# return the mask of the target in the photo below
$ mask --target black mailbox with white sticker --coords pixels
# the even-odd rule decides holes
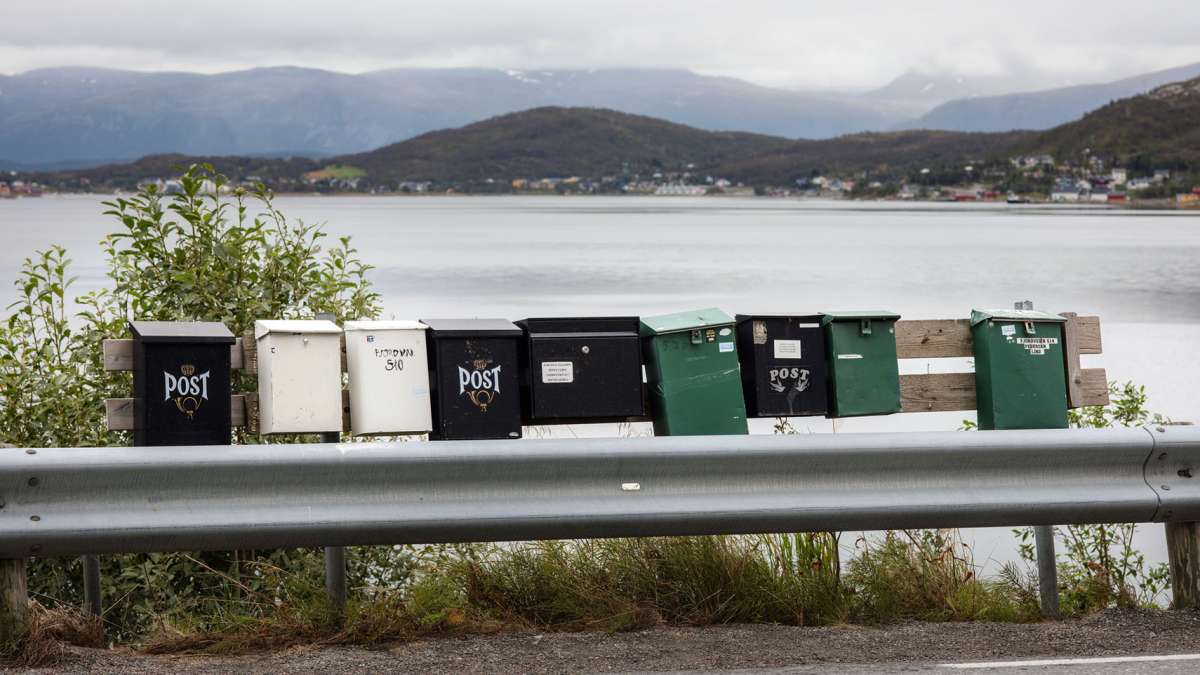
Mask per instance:
[[[827,374],[825,341],[820,314],[807,315],[736,315],[737,349],[742,366],[741,373],[748,415],[752,417],[775,417],[824,415],[827,411]]]

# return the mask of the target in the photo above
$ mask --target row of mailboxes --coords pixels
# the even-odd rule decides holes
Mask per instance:
[[[636,419],[651,415],[658,435],[745,434],[748,417],[881,415],[901,410],[894,313],[880,311],[790,315],[727,315],[716,308],[654,317],[532,318],[514,324],[500,319],[347,322],[343,329],[330,321],[258,321],[255,326],[259,380],[259,431],[265,434],[337,431],[342,428],[343,339],[349,381],[351,429],[354,435],[428,433],[435,439],[520,438],[523,425]],[[221,324],[134,322],[136,443],[143,444],[229,443],[229,350],[234,336]],[[1065,426],[1066,412],[1061,318],[1040,312],[974,312],[972,316],[980,421],[982,428],[1031,428]]]

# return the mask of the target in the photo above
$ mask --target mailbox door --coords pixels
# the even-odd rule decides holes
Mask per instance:
[[[840,321],[828,323],[826,329],[829,357],[831,392],[830,417],[843,417],[897,413],[901,410],[897,354],[893,321],[864,319],[857,321]]]
[[[259,341],[260,432],[264,434],[338,432],[342,430],[342,386],[340,344],[340,334],[298,334],[278,332],[268,334]]]
[[[143,343],[135,340],[135,360],[142,369],[135,378],[135,415],[139,422],[135,431],[135,446],[192,445],[227,445],[231,444],[230,377],[230,347],[226,344]]]
[[[977,405],[980,429],[1021,429],[1064,428],[1068,427],[1065,366],[1061,324],[1033,323],[1033,332],[1029,332],[1023,321],[981,321],[972,328],[975,345]]]
[[[530,415],[532,420],[610,418],[634,417],[644,415],[640,346],[638,336],[602,337],[581,334],[570,337],[530,337]]]
[[[707,341],[706,330],[697,342],[690,331],[656,335],[647,339],[647,367],[654,410],[654,426],[656,435],[723,435],[748,433],[740,372],[731,329],[720,329],[727,333],[713,341]]]
[[[815,317],[749,317],[738,325],[738,350],[743,362],[743,382],[749,416],[756,417],[823,415],[827,412],[827,375],[824,332]]]
[[[346,332],[347,367],[349,372],[352,434],[359,435],[425,433],[431,430],[431,416],[426,339],[424,330],[402,329],[363,329]]]
[[[518,338],[435,337],[433,342],[436,353],[436,427],[431,437],[446,440],[521,438],[521,413],[518,368]]]

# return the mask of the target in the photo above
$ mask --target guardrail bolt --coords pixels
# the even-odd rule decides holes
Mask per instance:
[[[34,455],[38,452],[34,449],[28,449],[24,452],[29,455]]]
[[[1169,485],[1162,485],[1161,488],[1164,491],[1168,491],[1171,489]]]
[[[40,516],[36,515],[32,515],[31,517],[30,515],[30,520],[34,522],[38,522],[41,520]]]
[[[41,481],[37,477],[30,477],[27,483],[29,487],[37,487]]]
[[[1179,477],[1184,478],[1193,478],[1190,468],[1181,469],[1177,472]],[[2,506],[2,500],[0,500],[0,506]]]
[[[1161,433],[1165,433],[1166,429],[1166,428],[1162,426],[1158,426],[1157,428],[1156,426],[1156,430]]]
[[[1168,455],[1165,451],[1159,455],[1158,459],[1161,461],[1165,461],[1167,459]]]

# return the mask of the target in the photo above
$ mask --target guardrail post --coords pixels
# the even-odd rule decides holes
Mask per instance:
[[[25,561],[21,559],[0,559],[0,653],[7,651],[16,645],[24,635],[28,627],[28,599],[25,570]]]
[[[1043,615],[1049,618],[1058,618],[1060,614],[1054,533],[1054,526],[1035,526],[1034,531],[1038,572],[1040,603]]]
[[[84,611],[94,616],[101,617],[103,608],[101,585],[101,574],[98,556],[92,555],[82,555],[84,594]]]
[[[325,547],[324,553],[325,561],[325,580],[327,595],[334,613],[334,621],[340,626],[343,619],[347,596],[346,584],[345,555],[344,547]],[[341,439],[340,432],[328,432],[320,434],[321,443],[340,443]],[[314,318],[319,320],[336,321],[336,315],[332,313],[322,312],[316,314]],[[343,343],[343,352],[345,348]]]
[[[1165,527],[1172,587],[1172,607],[1176,609],[1191,609],[1200,608],[1200,523],[1192,522],[1166,522]]]

